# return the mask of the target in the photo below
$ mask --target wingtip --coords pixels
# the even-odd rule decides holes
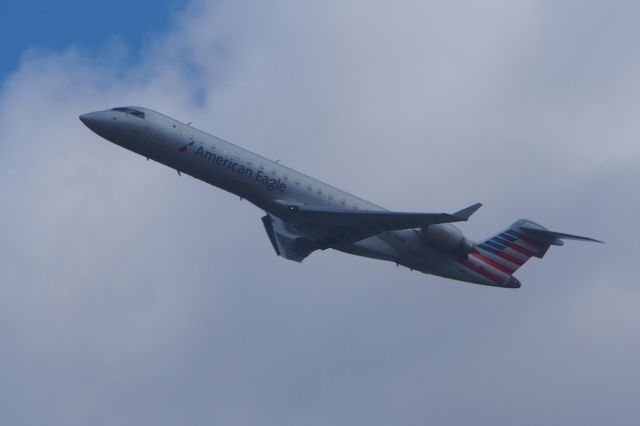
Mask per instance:
[[[474,213],[483,205],[480,203],[476,203],[466,208],[452,214],[452,216],[454,216],[462,221],[467,221],[473,213]]]

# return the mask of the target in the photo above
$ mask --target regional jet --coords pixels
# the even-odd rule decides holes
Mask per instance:
[[[118,107],[113,109],[83,114],[79,118],[91,130],[108,141],[188,175],[246,199],[265,212],[262,221],[267,235],[276,254],[286,259],[300,262],[316,250],[333,249],[360,256],[388,261],[425,273],[471,283],[504,288],[518,288],[522,285],[512,274],[532,257],[542,258],[552,245],[561,246],[565,239],[600,242],[593,239],[549,230],[529,220],[520,219],[504,230],[481,242],[470,241],[453,223],[466,221],[482,204],[475,204],[453,213],[423,213],[390,211],[261,156],[148,108],[136,107]]]

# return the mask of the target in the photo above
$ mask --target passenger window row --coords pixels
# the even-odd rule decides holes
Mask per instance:
[[[237,161],[241,161],[242,159],[240,155],[231,153],[226,149],[222,151],[225,156],[231,156]],[[212,150],[216,150],[216,145],[210,144],[206,144],[201,141],[199,141],[201,144],[206,145]],[[334,201],[334,195],[327,193],[324,194],[329,201]],[[302,181],[299,178],[295,178],[294,181],[295,185],[300,186]],[[338,201],[341,205],[345,206],[347,203],[346,199],[343,198]],[[305,187],[308,191],[313,191],[313,186],[310,184],[306,184]],[[252,166],[255,164],[252,160],[247,159],[245,161],[247,165]],[[316,192],[318,196],[323,196],[323,191],[319,187]],[[278,175],[275,169],[271,169],[271,173],[274,178],[278,176]],[[287,174],[283,174],[282,177],[284,181],[289,181],[289,177]],[[359,207],[357,203],[353,203],[352,206],[353,209],[358,209]],[[265,169],[263,164],[259,164],[259,170],[264,171]],[[189,138],[192,139],[193,137]]]

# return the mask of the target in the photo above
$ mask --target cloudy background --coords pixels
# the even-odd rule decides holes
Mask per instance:
[[[4,74],[0,99],[0,420],[3,425],[211,425],[568,424],[637,424],[640,389],[640,289],[637,274],[640,161],[640,7],[637,2],[573,1],[324,1],[195,1],[163,8],[167,16],[136,36],[115,32],[87,45],[80,30],[77,39],[52,46],[35,41]],[[299,265],[276,257],[262,227],[259,210],[235,197],[101,140],[76,119],[79,113],[127,104],[149,106],[387,207],[401,210],[450,211],[480,200],[485,205],[463,229],[471,238],[480,239],[525,216],[556,230],[588,235],[607,241],[606,246],[570,242],[522,268],[517,275],[524,287],[514,291],[458,283],[331,251],[315,253]],[[137,10],[134,20],[145,21],[145,11]]]

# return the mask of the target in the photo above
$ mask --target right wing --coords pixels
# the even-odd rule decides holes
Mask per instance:
[[[314,250],[347,245],[373,236],[385,232],[404,229],[420,228],[435,224],[465,221],[482,205],[478,203],[452,214],[442,213],[417,213],[342,209],[326,207],[298,206],[290,206],[288,215],[281,219],[270,216],[262,218],[276,252],[284,257],[291,258],[282,254],[287,249],[278,245],[279,240],[289,241],[288,247],[294,251],[294,257],[302,257],[291,259],[300,261]],[[282,229],[285,238],[280,236],[277,228]]]

